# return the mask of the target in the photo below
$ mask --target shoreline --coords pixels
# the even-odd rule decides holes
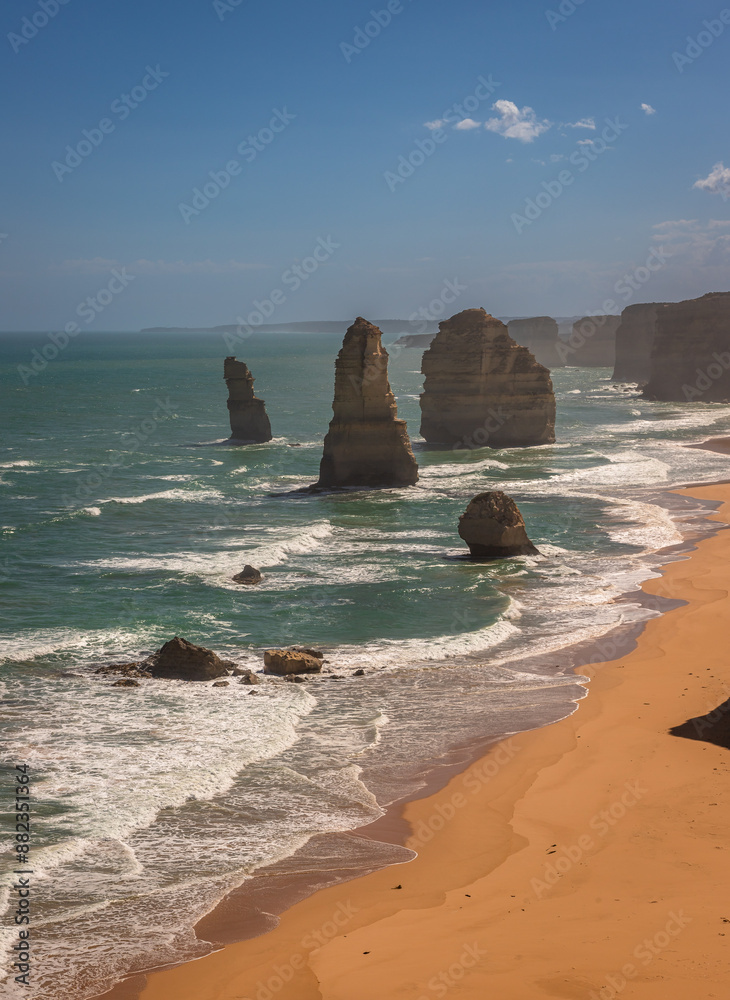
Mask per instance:
[[[225,946],[222,950],[191,962],[133,975],[102,995],[105,1000],[155,1000],[168,994],[158,991],[161,978],[173,976],[178,970],[193,968],[262,941],[267,941],[277,933],[292,911],[316,905],[315,901],[324,893],[346,893],[348,888],[379,876],[396,879],[395,865],[402,863],[392,861],[377,867],[360,866],[332,873],[335,884],[307,882],[306,876],[298,882],[295,878],[282,892],[278,886],[267,898],[275,904],[270,911],[279,915],[279,921],[272,917],[275,927],[246,928],[236,915],[236,889],[195,926],[198,936]],[[402,845],[421,803],[437,798],[476,767],[484,764],[503,752],[503,747],[515,741],[535,738],[575,718],[578,707],[585,711],[582,699],[575,702],[574,711],[558,722],[499,741],[479,740],[451,749],[449,765],[434,762],[425,787],[414,795],[389,806],[384,816],[369,826],[345,835],[356,839],[371,836],[386,844]],[[633,655],[646,628],[664,617],[616,628],[596,639],[579,644],[582,655],[573,656],[570,669],[579,674],[593,673],[584,664],[597,661],[598,656],[587,657],[588,651],[603,650],[602,660],[614,660]],[[706,537],[689,532],[682,543],[654,553],[654,558],[672,552],[672,558],[662,562],[661,577],[645,580],[648,585],[661,583],[666,571],[677,565],[686,565],[686,553],[695,549]],[[641,590],[641,594],[655,611],[662,604],[664,610],[685,606],[685,602],[662,592],[662,586]],[[713,488],[703,484],[701,501],[708,507],[706,518],[717,525],[717,517],[712,508],[720,502],[710,494]],[[225,993],[190,994],[208,997],[229,996]],[[691,496],[686,491],[672,490],[673,494]],[[325,834],[313,839],[319,840],[333,835]],[[247,881],[241,889],[246,896]],[[405,863],[404,876],[411,865]]]

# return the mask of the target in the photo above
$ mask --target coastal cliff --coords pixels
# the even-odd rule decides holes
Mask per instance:
[[[645,398],[668,401],[680,401],[727,402],[730,398],[730,293],[710,293],[700,298],[660,306],[657,311],[656,331],[652,350],[650,376],[644,391]]]
[[[405,486],[414,484],[418,478],[418,468],[411,446],[405,421],[397,418],[397,406],[389,384],[387,370],[388,354],[381,342],[381,330],[359,316],[347,331],[336,361],[335,388],[332,419],[325,440],[317,488]]]
[[[616,355],[616,334],[622,317],[613,315],[597,315],[595,316],[586,316],[574,323],[572,333],[567,344],[562,350],[568,366],[589,367],[614,367]]]
[[[525,347],[532,353],[537,361],[549,369],[564,367],[565,363],[558,349],[560,343],[558,322],[550,317],[541,316],[531,318],[511,320],[507,325],[509,333],[518,345]]]
[[[231,440],[243,443],[262,443],[271,440],[272,434],[269,419],[266,413],[264,400],[257,398],[254,393],[254,379],[246,364],[231,356],[226,358],[224,364],[224,376],[229,392],[228,405],[231,429]]]
[[[425,379],[421,402],[422,417],[421,432],[426,442],[464,448],[487,446],[495,448],[527,446],[555,442],[555,398],[548,369],[537,362],[529,351],[515,343],[504,324],[482,309],[468,309],[441,323],[439,333],[423,356],[422,369]]]
[[[654,341],[658,304],[654,303],[630,305],[621,313],[621,321],[616,333],[615,348],[615,366],[613,374],[613,381],[645,383],[649,378],[652,347]]]

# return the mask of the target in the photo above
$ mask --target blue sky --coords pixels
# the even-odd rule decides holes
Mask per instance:
[[[2,329],[52,330],[78,319],[79,304],[102,291],[102,304],[84,329],[123,330],[148,326],[234,323],[272,305],[271,320],[407,317],[439,297],[447,279],[464,288],[453,310],[479,305],[499,316],[599,312],[609,298],[628,305],[614,290],[623,274],[636,275],[631,301],[671,300],[727,289],[730,258],[730,156],[727,87],[730,30],[720,2],[521,0],[510,4],[481,0],[393,0],[389,3],[323,0],[315,4],[221,0],[95,0],[19,0],[2,11],[3,136],[0,265]],[[656,247],[663,248],[650,270],[643,267]],[[301,265],[301,281],[281,278]],[[130,278],[114,283],[113,270]]]

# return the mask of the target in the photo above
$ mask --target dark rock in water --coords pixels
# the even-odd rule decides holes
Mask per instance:
[[[523,447],[554,442],[556,405],[549,370],[537,362],[528,349],[515,343],[504,324],[482,309],[468,309],[439,324],[440,329],[431,346],[423,355],[424,390],[420,398],[422,416],[421,433],[428,443],[458,449]]]
[[[255,585],[261,582],[263,577],[260,571],[247,563],[243,568],[242,572],[232,577],[233,581],[244,585]]]
[[[294,650],[267,650],[264,657],[265,667],[264,673],[282,676],[307,673],[320,673],[322,668],[322,661],[317,658],[306,653]]]
[[[229,681],[217,681],[212,684],[212,687],[217,688],[228,687],[229,685]]]
[[[246,364],[232,356],[226,358],[224,364],[224,376],[229,392],[228,404],[231,428],[231,440],[243,443],[262,443],[271,440],[272,436],[270,422],[265,409],[265,401],[254,396],[254,380]]]
[[[353,676],[358,676],[356,677],[365,676],[365,671],[362,669],[358,669],[358,670],[354,672]]]
[[[727,402],[730,398],[730,293],[711,293],[697,299],[663,305],[658,308],[655,337],[652,351],[650,376],[644,390],[644,397],[655,400],[690,402]]]
[[[132,678],[149,678],[153,676],[148,670],[144,669],[144,662],[131,662],[125,663],[113,664],[96,669],[95,674],[100,675],[112,675],[116,674]]]
[[[388,355],[381,342],[381,330],[359,316],[347,331],[336,362],[335,388],[332,419],[325,439],[319,480],[315,487],[320,489],[393,487],[412,485],[418,480],[418,468],[411,446],[405,421],[398,419],[396,402],[389,384],[387,371]]]
[[[703,716],[694,718],[678,726],[674,727],[669,731],[671,735],[710,743],[730,750],[730,700],[727,700],[713,711]]]
[[[392,347],[405,348],[419,348],[424,349],[429,347],[436,334],[433,333],[429,334],[421,334],[403,335],[391,345]]]
[[[142,664],[155,678],[176,679],[192,681],[205,681],[225,676],[236,665],[231,661],[224,661],[209,649],[196,645],[178,637],[174,637]]]
[[[232,672],[232,676],[240,678],[239,683],[251,685],[259,684],[260,680],[256,673],[248,669],[243,669],[236,667]]]
[[[127,677],[119,680],[115,682],[110,686],[115,687],[123,687],[128,688],[141,686],[138,680],[131,678]]]
[[[513,499],[499,490],[481,494],[472,499],[459,521],[459,535],[468,545],[473,558],[497,558],[522,555],[540,554],[527,535],[524,519]]]
[[[615,352],[615,365],[612,380],[619,382],[629,382],[644,383],[650,378],[651,357],[656,329],[656,322],[659,305],[655,303],[644,303],[629,306],[622,311],[620,325],[616,331]]]
[[[306,683],[306,677],[304,676],[292,674],[288,674],[283,677],[284,681],[288,682],[297,683]]]

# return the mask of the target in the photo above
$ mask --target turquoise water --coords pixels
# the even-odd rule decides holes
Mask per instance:
[[[408,762],[437,758],[456,743],[542,725],[571,711],[584,690],[562,670],[526,665],[524,656],[560,649],[653,613],[630,601],[613,602],[654,572],[651,552],[679,541],[688,509],[673,513],[654,500],[672,485],[727,477],[727,457],[683,446],[729,429],[728,407],[650,403],[609,381],[610,370],[568,369],[554,373],[558,410],[557,445],[513,451],[426,451],[418,437],[419,350],[391,351],[390,377],[422,470],[414,489],[310,496],[291,493],[315,480],[329,417],[338,337],[283,334],[253,337],[236,353],[250,365],[272,422],[273,442],[240,448],[222,444],[229,432],[221,361],[230,349],[215,335],[88,334],[24,382],[18,371],[47,341],[39,334],[0,337],[2,376],[0,470],[3,732],[14,759],[31,763],[43,818],[37,833],[43,981],[36,997],[83,1000],[130,970],[204,953],[210,946],[193,938],[191,924],[260,865],[292,855],[316,833],[352,829],[381,815],[382,807],[418,784]],[[295,686],[271,681],[253,698],[237,683],[225,689],[153,681],[134,691],[118,690],[92,673],[96,664],[138,658],[177,633],[260,670],[264,647],[297,643],[324,648],[333,671],[348,676],[361,666],[366,678]],[[457,519],[476,492],[502,488],[517,499],[541,556],[480,565],[467,562]],[[230,579],[248,562],[265,573],[261,587],[242,589]]]

